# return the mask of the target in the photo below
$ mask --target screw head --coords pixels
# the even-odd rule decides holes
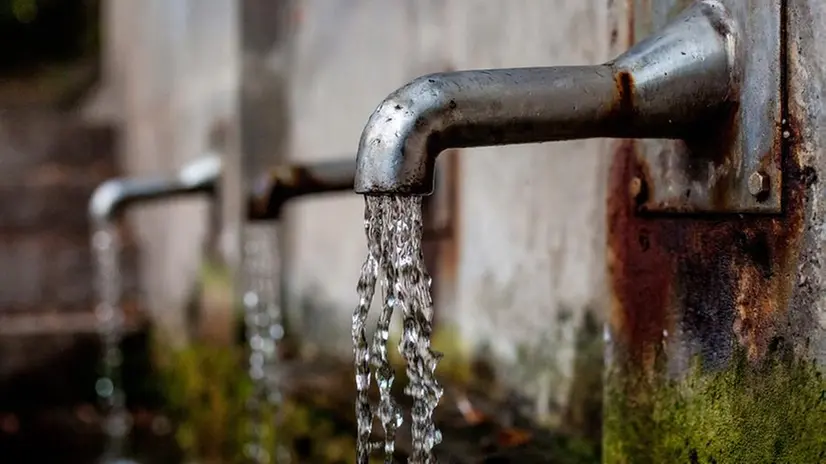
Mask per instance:
[[[763,173],[759,172],[755,172],[750,175],[748,182],[748,188],[751,195],[756,196],[762,196],[768,193],[770,188],[770,180],[769,176]]]

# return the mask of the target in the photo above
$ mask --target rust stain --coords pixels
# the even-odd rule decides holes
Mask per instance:
[[[763,358],[781,320],[788,310],[804,228],[804,212],[806,191],[811,182],[810,169],[803,168],[789,150],[784,159],[784,215],[730,215],[724,216],[672,215],[653,216],[640,213],[639,206],[646,198],[646,166],[637,152],[633,141],[624,140],[615,147],[610,179],[608,205],[608,269],[613,299],[610,321],[616,341],[625,347],[617,352],[627,357],[624,361],[648,370],[652,369],[656,354],[678,322],[686,335],[709,356],[727,348],[733,339],[745,346],[752,360]],[[644,189],[634,198],[629,191],[639,179]]]
[[[282,165],[274,168],[254,181],[246,195],[247,219],[252,220],[273,220],[278,218],[285,203],[295,198],[326,193],[351,191],[353,187],[353,172],[343,165],[336,167],[325,166],[321,163],[317,165]]]
[[[614,77],[617,95],[617,106],[616,111],[619,115],[624,117],[629,116],[633,113],[634,107],[634,89],[635,85],[633,76],[626,70],[618,70]]]
[[[245,218],[251,220],[264,220],[271,219],[271,211],[273,208],[272,202],[275,190],[279,182],[279,177],[277,172],[269,172],[254,180],[247,195]]]
[[[632,198],[627,187],[646,178],[634,156],[634,145],[632,141],[622,141],[616,149],[616,158],[611,168],[609,182],[611,195],[608,201],[608,219],[609,241],[607,262],[613,288],[613,297],[610,321],[616,333],[626,338],[622,341],[628,348],[630,357],[649,367],[653,364],[655,351],[661,343],[663,330],[671,327],[671,322],[667,320],[673,273],[672,257],[665,251],[659,231],[651,228],[657,224],[646,224],[636,216],[636,207],[640,192]]]

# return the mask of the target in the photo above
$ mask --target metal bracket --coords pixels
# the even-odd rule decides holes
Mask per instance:
[[[717,131],[699,130],[694,140],[638,140],[639,153],[647,171],[646,196],[640,207],[641,211],[651,212],[722,213],[781,213],[782,176],[781,151],[783,142],[782,99],[782,29],[781,0],[718,0],[732,15],[736,32],[737,82],[735,89],[740,92],[739,104],[728,121],[723,121]],[[635,0],[632,18],[635,39],[643,38],[662,27],[693,2],[685,0]]]

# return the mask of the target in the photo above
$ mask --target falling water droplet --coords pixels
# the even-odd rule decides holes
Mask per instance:
[[[411,411],[412,451],[410,463],[433,463],[432,449],[443,439],[433,423],[432,414],[444,392],[432,374],[441,355],[430,349],[433,311],[430,289],[431,278],[425,269],[421,245],[422,222],[420,197],[366,197],[365,218],[369,252],[359,280],[359,304],[353,317],[353,335],[357,387],[359,392],[356,409],[359,420],[358,463],[367,462],[367,456],[374,447],[370,442],[370,430],[374,413],[379,419],[385,431],[384,452],[386,464],[392,462],[396,431],[402,423],[401,409],[391,395],[394,373],[388,357],[389,328],[393,312],[401,310],[403,321],[403,335],[398,349],[407,362],[406,374],[409,380],[404,392],[415,400]],[[372,344],[368,345],[365,326],[368,311],[380,271],[383,276],[382,283],[384,299],[376,330],[373,335]],[[379,389],[380,403],[373,411],[367,399],[371,365]]]
[[[378,279],[381,256],[382,214],[382,204],[379,198],[367,197],[365,201],[365,212],[364,225],[368,248],[368,255],[362,267],[357,287],[359,302],[353,314],[352,327],[352,334],[354,349],[355,378],[357,389],[356,407],[357,427],[357,464],[364,464],[368,462],[370,453],[375,447],[371,440],[371,433],[374,413],[369,401],[368,392],[371,383],[370,374],[371,357],[366,328],[367,319]]]
[[[250,417],[249,442],[243,447],[245,456],[255,464],[289,463],[289,453],[279,441],[273,445],[268,439],[267,427],[275,427],[276,437],[281,426],[280,408],[282,400],[277,374],[278,352],[278,342],[283,339],[284,332],[278,287],[279,275],[277,230],[271,225],[257,225],[247,224],[244,233],[245,244],[242,269],[245,289],[243,299],[248,347],[248,374],[253,383],[253,392],[247,404]],[[266,422],[265,409],[269,406],[275,410],[276,415],[274,425]]]
[[[97,380],[95,388],[97,394],[102,398],[108,398],[112,395],[114,388],[113,384],[111,379],[105,378],[101,378]]]
[[[103,430],[107,437],[102,462],[112,462],[122,459],[125,438],[128,434],[131,427],[131,422],[125,406],[125,398],[120,383],[120,370],[122,362],[122,355],[120,347],[124,329],[124,316],[120,305],[122,296],[122,278],[119,259],[120,247],[118,232],[114,223],[99,224],[92,234],[91,243],[95,257],[97,290],[99,301],[95,311],[101,345],[101,375],[95,385],[103,417]]]

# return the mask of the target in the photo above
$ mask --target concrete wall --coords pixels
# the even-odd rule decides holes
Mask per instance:
[[[513,371],[506,377],[525,387],[536,400],[540,412],[567,394],[567,381],[573,373],[575,337],[586,311],[600,311],[604,268],[604,192],[606,159],[600,141],[586,141],[466,151],[461,161],[460,254],[457,299],[457,323],[464,338],[480,347],[487,343],[493,355]],[[553,2],[532,1],[510,2],[465,2],[449,15],[457,20],[451,24],[458,68],[508,67],[597,63],[607,59],[606,9],[603,1],[570,0]]]
[[[442,322],[457,326],[464,342],[490,353],[510,379],[536,398],[539,412],[548,412],[550,404],[566,395],[567,380],[571,377],[575,335],[586,310],[600,313],[602,306],[604,263],[604,185],[606,165],[601,140],[492,149],[464,150],[460,160],[456,274],[441,277],[455,283],[454,294],[438,303]],[[418,74],[448,69],[592,63],[608,58],[607,7],[603,0],[541,0],[461,1],[315,0],[302,3],[303,22],[298,33],[294,63],[292,157],[314,159],[354,155],[361,130],[371,111],[388,93]],[[351,195],[333,199],[308,200],[291,208],[289,218],[291,259],[289,269],[293,313],[302,302],[303,328],[312,328],[317,337],[349,357],[349,329],[357,276],[365,251],[362,223],[362,200]]]
[[[410,8],[419,2],[368,0],[311,0],[301,4],[301,22],[296,33],[291,97],[292,123],[291,158],[305,160],[337,159],[341,157],[354,158],[361,129],[370,113],[384,96],[415,73],[411,68],[418,60],[410,24]],[[366,251],[363,229],[363,199],[349,193],[337,197],[318,199],[314,198],[291,204],[287,212],[288,257],[289,261],[287,294],[292,322],[304,333],[347,356],[351,353],[350,323],[355,302],[355,286]]]
[[[123,132],[122,157],[125,174],[134,175],[172,171],[210,149],[210,134],[217,125],[232,125],[236,112],[238,73],[237,6],[234,0],[185,0],[172,2],[157,0],[134,2],[127,0],[108,0],[104,11],[106,83],[97,102],[90,104],[90,115],[118,120]],[[142,246],[141,271],[146,306],[165,329],[177,334],[185,333],[186,322],[183,307],[192,290],[197,274],[208,219],[206,200],[186,200],[134,209],[129,218]]]

